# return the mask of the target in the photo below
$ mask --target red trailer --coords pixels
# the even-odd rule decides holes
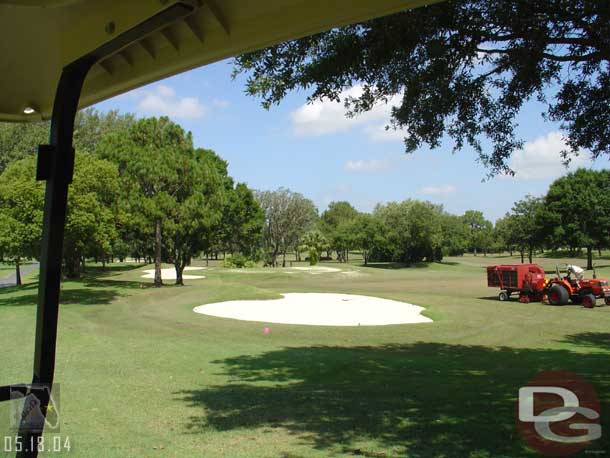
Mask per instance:
[[[545,272],[543,268],[536,264],[520,264],[516,265],[497,265],[487,267],[487,271],[488,287],[500,287],[499,299],[502,301],[508,300],[513,293],[518,293],[520,302],[540,301],[544,300],[545,290],[547,281],[545,277]]]

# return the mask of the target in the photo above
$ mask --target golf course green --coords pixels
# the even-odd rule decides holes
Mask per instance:
[[[151,279],[141,278],[150,265],[122,263],[102,267],[90,264],[82,280],[62,283],[56,381],[60,386],[61,436],[69,438],[72,450],[64,456],[125,458],[130,457],[401,457],[486,458],[538,456],[526,448],[515,427],[515,403],[519,388],[542,371],[563,369],[579,374],[594,386],[602,403],[602,424],[608,424],[610,393],[610,307],[602,306],[590,310],[577,306],[554,307],[541,303],[499,302],[496,290],[486,287],[485,265],[520,262],[508,255],[500,257],[467,256],[408,267],[386,264],[363,266],[355,259],[351,264],[321,263],[341,270],[314,274],[305,270],[262,269],[226,269],[214,264],[199,272],[206,278],[185,281],[186,285],[153,288]],[[194,313],[192,308],[207,303],[241,299],[271,299],[290,292],[320,292],[365,295],[403,301],[424,307],[432,323],[379,326],[341,327],[283,325],[218,318]],[[0,289],[0,319],[3,323],[0,344],[4,357],[0,373],[0,385],[30,381],[37,293],[36,275],[29,275],[22,286]],[[581,259],[537,258],[550,275],[556,263],[583,264]],[[0,431],[9,434],[10,402],[0,404]],[[610,278],[610,259],[599,259],[598,277]],[[605,434],[596,449],[610,451],[609,434]],[[40,456],[62,456],[51,451]]]

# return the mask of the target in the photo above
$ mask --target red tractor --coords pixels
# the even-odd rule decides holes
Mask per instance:
[[[556,277],[549,280],[546,287],[548,300],[551,305],[566,305],[570,301],[575,304],[581,304],[586,308],[591,308],[595,307],[597,298],[604,299],[606,305],[610,305],[610,287],[608,281],[603,279],[598,279],[594,271],[593,279],[585,279],[583,273],[585,271],[577,266],[567,265],[567,273],[563,278],[558,267],[556,267]]]
[[[536,264],[520,264],[518,265],[499,265],[487,267],[488,286],[501,288],[499,299],[503,301],[508,300],[513,293],[518,293],[520,302],[544,301],[546,297],[551,305],[565,305],[570,301],[575,304],[581,304],[587,308],[595,307],[598,298],[604,299],[606,305],[610,305],[610,287],[607,280],[596,278],[595,272],[593,280],[583,278],[583,270],[576,266],[567,265],[567,274],[562,277],[558,267],[556,269],[557,277],[546,280],[543,268]]]

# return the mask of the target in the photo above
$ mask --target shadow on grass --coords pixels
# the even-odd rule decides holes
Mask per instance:
[[[139,269],[144,267],[148,264],[141,263],[143,264],[116,265],[118,264],[109,265],[105,267],[98,265],[86,265],[84,277],[95,277],[100,278],[114,275]]]
[[[600,333],[590,332],[588,333],[582,333],[570,335],[565,337],[564,341],[572,345],[584,347],[591,349],[602,349],[606,351],[610,351],[610,333]]]
[[[393,262],[370,262],[365,266],[363,262],[358,265],[361,267],[366,267],[391,270],[402,269],[415,268],[419,269],[424,268],[428,268],[434,265],[440,265],[455,266],[460,264],[458,262],[450,261],[445,262],[418,262],[410,264],[405,263]]]
[[[100,305],[109,303],[121,295],[117,289],[98,289],[82,288],[80,289],[66,289],[62,291],[60,298],[60,304]],[[7,306],[32,306],[38,303],[37,284],[32,284],[32,288],[28,284],[29,289],[33,289],[37,292],[17,295],[9,295],[0,293],[0,307]],[[24,288],[17,290],[23,292]]]
[[[409,345],[389,345],[378,347],[330,347],[324,346],[288,348],[255,356],[247,355],[215,361],[235,383],[176,393],[180,400],[192,407],[201,407],[201,416],[190,417],[187,427],[192,433],[213,430],[224,431],[263,427],[280,427],[297,436],[295,440],[327,452],[361,456],[390,456],[463,458],[467,457],[536,456],[525,449],[515,427],[515,405],[518,389],[541,371],[563,369],[578,373],[593,383],[603,401],[607,401],[610,390],[610,377],[606,370],[610,361],[610,355],[597,353],[586,355],[560,350],[511,349],[425,343]],[[610,449],[606,444],[595,444],[597,449]],[[609,423],[607,411],[603,422]]]
[[[140,268],[142,266],[134,265],[119,266],[113,265],[103,269],[97,266],[88,268],[81,278],[77,280],[67,280],[63,282],[60,300],[60,304],[100,305],[109,303],[121,296],[125,295],[125,290],[149,288],[155,286],[151,283],[134,281],[113,280],[106,277],[120,273]],[[0,306],[29,306],[36,305],[38,300],[38,282],[31,282],[19,287],[13,286],[0,289]]]

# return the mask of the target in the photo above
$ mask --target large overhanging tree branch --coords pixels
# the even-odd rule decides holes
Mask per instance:
[[[513,151],[523,146],[521,140],[515,137],[516,118],[524,103],[533,98],[546,103],[548,108],[546,115],[550,120],[560,122],[569,146],[564,153],[565,161],[582,149],[589,149],[594,157],[610,153],[610,2],[594,0],[457,0],[443,2],[304,38],[240,56],[235,60],[235,74],[247,73],[247,93],[261,97],[264,108],[279,103],[291,90],[302,89],[311,90],[309,101],[326,99],[338,100],[342,91],[359,83],[364,87],[362,95],[344,100],[350,115],[357,115],[398,94],[402,96],[401,102],[393,109],[389,128],[404,129],[406,151],[412,152],[424,144],[438,148],[445,133],[453,138],[456,151],[468,144],[474,148],[490,173],[511,173],[507,163]],[[492,142],[491,150],[484,149],[479,141],[486,136]]]

